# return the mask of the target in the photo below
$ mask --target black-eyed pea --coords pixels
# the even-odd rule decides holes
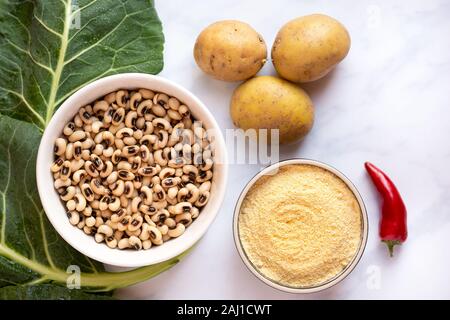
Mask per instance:
[[[91,162],[93,161],[88,160],[86,162],[85,160],[84,168],[88,175],[89,175],[94,178],[99,176],[99,173],[95,167],[95,165]]]
[[[90,160],[94,165],[95,168],[99,171],[103,170],[104,164],[102,160],[99,156],[95,154],[91,154],[90,156]]]
[[[123,231],[124,231],[128,230],[128,226],[130,223],[132,219],[130,215],[127,215],[121,219],[117,224],[118,230]]]
[[[102,155],[105,157],[110,158],[112,155],[114,151],[114,150],[110,145],[109,147],[103,150]]]
[[[135,111],[131,111],[127,113],[125,117],[125,126],[129,128],[133,128],[135,127],[138,116],[138,113]]]
[[[118,241],[118,243],[117,247],[122,250],[125,249],[129,248],[130,246],[129,242],[129,238],[122,238],[122,239]]]
[[[101,144],[96,144],[93,150],[92,149],[92,153],[98,156],[102,155],[104,150],[105,150],[104,146]]]
[[[67,160],[71,160],[73,157],[74,152],[74,148],[73,143],[68,143],[66,147],[65,153],[65,157]]]
[[[63,130],[64,135],[69,136],[73,133],[75,129],[75,125],[74,122],[68,122],[65,126]]]
[[[112,190],[112,194],[115,196],[119,197],[123,194],[125,189],[125,185],[124,181],[120,180],[119,180],[114,184],[113,185]]]
[[[137,113],[139,117],[143,117],[151,112],[153,106],[153,102],[150,100],[145,100],[141,102],[136,109]],[[145,118],[144,119],[145,121]]]
[[[163,130],[159,130],[156,134],[157,138],[157,140],[154,145],[154,148],[157,149],[161,149],[165,147],[167,145],[169,136],[167,131]]]
[[[94,192],[90,186],[89,184],[85,183],[83,184],[82,184],[80,189],[81,189],[82,194],[86,200],[90,202],[94,200]]]
[[[142,241],[136,236],[130,236],[129,241],[130,248],[134,249],[135,250],[141,250],[142,248]]]
[[[52,163],[51,170],[54,173],[56,173],[60,171],[65,161],[61,158],[59,157]]]
[[[200,169],[205,172],[206,171],[210,171],[213,165],[213,160],[210,158],[206,158],[200,166]]]
[[[120,106],[121,108],[125,108],[129,99],[129,95],[128,91],[124,90],[120,90],[116,92],[115,97],[115,101],[119,107]]]
[[[168,110],[167,113],[168,117],[173,120],[178,121],[182,119],[182,118],[181,114],[177,111],[173,110]]]
[[[60,174],[60,179],[65,180],[69,179],[70,175],[72,172],[71,165],[70,161],[66,160],[61,167]]]
[[[152,122],[153,126],[158,129],[161,130],[168,131],[172,129],[172,127],[169,121],[163,118],[155,118]]]
[[[66,139],[62,138],[57,138],[55,141],[54,148],[53,152],[54,150],[55,155],[60,156],[61,156],[64,154],[65,154],[67,143]]]
[[[116,126],[120,124],[125,118],[125,109],[121,107],[114,111],[114,112],[112,116],[112,124]]]
[[[142,130],[142,132],[143,136],[152,134],[154,131],[154,127],[152,123],[153,119],[152,121],[145,121]],[[143,119],[145,120],[145,118]]]
[[[96,219],[95,227],[97,228],[104,223],[104,221],[102,217],[98,216],[94,219]]]
[[[79,221],[77,225],[75,226],[79,229],[83,229],[85,225],[85,216],[83,215],[79,215]]]
[[[188,118],[190,116],[190,112],[189,108],[185,105],[181,105],[180,107],[179,105],[178,111],[182,116],[183,117]]]
[[[183,202],[179,202],[179,203],[175,205],[174,212],[176,215],[184,213],[190,213],[192,209],[192,205],[190,202],[186,202],[187,201]]]
[[[72,173],[76,172],[77,171],[83,167],[85,162],[83,159],[75,160],[77,159],[73,159],[69,162],[71,162],[71,169]]]
[[[123,180],[128,181],[134,180],[135,176],[133,173],[126,170],[118,170],[118,177]]]
[[[139,211],[139,205],[140,205],[142,201],[141,197],[137,196],[138,197],[134,197],[131,202],[131,212],[135,213]]]
[[[160,231],[163,236],[167,234],[169,230],[168,226],[164,224],[159,224],[161,225],[157,225],[158,230]]]
[[[116,138],[121,139],[125,138],[126,137],[132,137],[133,133],[133,130],[131,128],[125,127],[117,131],[116,136]]]
[[[181,223],[178,223],[175,228],[169,230],[167,234],[169,236],[172,238],[176,238],[180,236],[184,233],[185,229],[185,225]]]
[[[129,203],[129,199],[124,195],[126,194],[122,194],[119,198],[120,199],[121,207],[125,208],[127,207]]]
[[[190,129],[192,126],[192,119],[189,117],[184,117],[182,120],[182,122],[184,126],[185,129]]]
[[[152,177],[151,178],[151,184],[148,186],[153,188],[156,184],[157,185],[161,183],[161,178],[160,180],[159,176],[154,176]]]
[[[85,161],[90,160],[90,156],[91,154],[89,150],[82,150],[81,155],[81,159]]]
[[[77,141],[79,141],[85,138],[87,133],[81,130],[75,130],[68,138],[68,140],[73,143]]]
[[[144,241],[149,239],[150,237],[149,228],[151,226],[147,223],[145,221],[142,225],[141,230],[141,234],[140,232],[139,238]]]
[[[107,125],[112,123],[112,120],[115,110],[114,106],[118,107],[116,106],[118,105],[112,104],[112,106],[108,108],[106,112],[104,113],[103,120],[104,123],[107,124]]]
[[[176,227],[176,223],[175,219],[174,219],[170,217],[168,218],[164,221],[165,226],[166,224],[168,228],[171,229]]]
[[[156,135],[152,134],[146,134],[148,135],[144,135],[139,141],[140,145],[144,145],[148,147],[149,147],[157,142],[158,138]]]
[[[90,201],[90,205],[93,209],[94,210],[99,210],[99,202],[100,204],[99,200],[95,200],[91,202]]]
[[[142,96],[142,98],[147,99],[153,99],[153,98],[155,95],[153,91],[146,89],[139,89],[138,91]]]
[[[78,212],[71,210],[66,213],[66,214],[68,218],[70,223],[75,226],[76,225],[80,222],[80,214]]]
[[[198,188],[201,193],[203,193],[207,191],[210,191],[211,187],[211,181],[206,181],[202,183]]]
[[[177,215],[175,218],[176,223],[180,223],[186,226],[187,228],[192,222],[192,217],[190,213],[184,213]]]
[[[100,243],[104,241],[105,240],[105,236],[103,234],[97,233],[96,233],[94,237],[95,241],[98,243]]]
[[[114,144],[114,139],[115,141],[114,134],[110,131],[103,131],[101,134],[101,141],[96,143],[103,143],[106,147],[113,146]]]
[[[199,214],[199,210],[198,208],[194,206],[191,211],[191,215],[192,219],[196,219],[197,218]]]
[[[155,105],[159,105],[164,108],[166,109],[169,108],[168,104],[169,98],[166,94],[162,93],[157,93],[153,98],[153,102]]]
[[[175,199],[175,200],[177,199],[177,195],[179,190],[178,191],[178,187],[174,186],[175,187],[170,187],[167,191],[167,195],[168,199]]]
[[[162,186],[159,184],[155,185],[154,184],[153,191],[153,201],[155,201],[156,202],[165,200],[166,196],[166,193]]]
[[[174,175],[175,173],[175,169],[173,168],[169,168],[168,167],[161,169],[158,176],[159,176],[161,180],[166,179],[166,178]]]
[[[123,238],[124,232],[125,231],[115,230],[114,233],[114,235],[113,235],[116,240],[118,241]]]
[[[161,184],[163,188],[170,188],[176,186],[181,182],[181,178],[179,177],[168,177],[161,181]]]
[[[71,185],[71,180],[69,179],[63,180],[59,178],[54,181],[54,185],[55,189],[59,189],[65,187],[67,187]]]
[[[109,210],[114,211],[112,212],[119,210],[121,203],[120,204],[120,199],[117,197],[111,197],[111,199],[108,205]]]
[[[80,160],[82,157],[83,150],[82,145],[83,144],[79,141],[77,141],[73,143],[73,158],[77,160]]]
[[[93,210],[91,206],[90,205],[86,205],[85,209],[82,211],[83,215],[87,217],[92,216]]]
[[[139,211],[144,214],[144,215],[149,216],[153,215],[157,213],[157,209],[154,206],[142,204],[139,207]]]
[[[162,239],[162,235],[160,231],[154,226],[149,226],[149,230],[150,238],[151,242],[156,245],[160,245],[163,243]]]
[[[127,212],[124,208],[120,208],[114,212],[111,216],[111,221],[117,223],[119,222],[126,216]]]
[[[99,201],[99,210],[104,211],[108,209],[108,206],[110,201],[110,197],[106,195],[105,195],[101,197]]]
[[[156,166],[145,166],[147,167],[142,167],[138,169],[138,174],[142,175],[143,176],[148,176],[150,177],[155,175],[159,172],[158,171]]]
[[[92,122],[92,115],[88,112],[86,108],[83,107],[79,109],[78,114],[78,115],[85,125],[86,124],[91,124]]]
[[[139,129],[136,129],[133,133],[133,138],[137,140],[135,141],[139,141],[143,136],[144,135],[142,129],[143,128],[145,123],[145,119],[143,118],[138,118],[137,122],[136,123],[136,127]]]
[[[125,181],[124,186],[124,194],[127,198],[131,198],[135,190],[134,185],[132,181]]]
[[[100,173],[99,173],[101,178],[107,178],[112,172],[114,167],[111,161],[106,161],[105,163],[104,161],[104,166]]]
[[[147,186],[143,185],[140,189],[139,195],[145,205],[151,205],[153,201],[153,194],[152,189]]]
[[[90,181],[90,186],[94,194],[101,195],[105,195],[106,193],[106,189],[102,184],[100,179],[96,178],[95,178]]]
[[[113,230],[109,225],[105,224],[104,224],[97,228],[97,233],[102,234],[106,237],[110,237],[113,236]]]
[[[117,247],[118,246],[118,242],[117,239],[114,238],[114,236],[109,236],[111,237],[107,237],[105,241],[108,247],[113,249]],[[128,242],[128,239],[125,240]],[[120,241],[123,240],[122,238]]]
[[[86,201],[85,197],[81,194],[77,193],[79,194],[75,194],[73,199],[70,201],[74,200],[76,207],[75,205],[75,210],[79,212],[81,212],[85,209],[86,205]]]
[[[205,171],[203,171],[201,170],[195,180],[198,183],[202,183],[211,179],[213,175],[211,170]]]
[[[163,224],[164,223],[166,219],[170,217],[170,215],[169,211],[165,209],[161,209],[155,214],[151,216],[151,220],[156,223],[158,224],[159,223]]]
[[[100,211],[100,214],[103,219],[108,220],[109,220],[112,214],[112,212],[110,210],[106,209],[107,210]]]
[[[145,240],[143,241],[142,242],[142,248],[145,250],[147,250],[151,248],[152,247],[152,243],[151,240]]]
[[[166,166],[168,161],[163,155],[163,150],[156,150],[153,155],[155,163],[159,164],[161,166]]]
[[[87,218],[86,218],[85,222],[86,226],[91,227],[95,226],[96,220],[96,218],[91,216]]]
[[[130,171],[132,167],[132,165],[127,161],[120,161],[117,165],[117,170],[119,170]]]
[[[124,145],[129,146],[135,145],[137,142],[137,140],[133,137],[126,137],[122,139],[122,140],[124,144]]]
[[[128,225],[128,230],[132,232],[134,232],[141,228],[144,218],[138,214],[134,214],[131,221]]]
[[[129,108],[132,110],[136,110],[139,105],[140,101],[142,100],[142,96],[141,93],[137,92],[136,92],[132,94],[129,101]]]
[[[140,145],[139,150],[138,154],[140,158],[141,157],[142,162],[149,163],[150,157],[152,154],[151,155],[150,151],[147,146],[141,146]]]
[[[60,193],[60,197],[63,201],[67,201],[71,200],[74,196],[76,192],[76,190],[74,186],[68,186],[67,188],[63,188],[63,191]]]
[[[131,171],[134,173],[136,173],[141,166],[142,162],[142,160],[140,156],[134,156],[131,165]]]
[[[205,192],[201,192],[199,197],[197,201],[195,202],[195,206],[200,207],[205,206],[209,199],[210,193],[209,191],[203,191]]]
[[[115,99],[109,102],[106,99],[106,96],[105,99],[105,100],[100,100],[95,102],[93,109],[93,111],[96,115],[97,114],[100,112],[106,112],[109,106],[109,104],[115,101]]]
[[[105,224],[113,229],[113,231],[118,229],[118,223],[116,222],[112,222],[109,218],[105,223]]]
[[[140,147],[136,145],[132,145],[130,146],[125,146],[122,150],[122,156],[127,158],[133,156],[134,156],[139,152],[140,148]]]
[[[173,205],[177,204],[178,200],[175,198],[177,197],[173,198],[168,198],[167,196],[166,200],[169,205]]]

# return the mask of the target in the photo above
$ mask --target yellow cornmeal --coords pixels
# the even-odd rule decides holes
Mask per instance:
[[[350,262],[357,252],[361,239],[361,210],[353,193],[344,182],[330,171],[311,165],[298,164],[280,167],[278,173],[262,177],[251,187],[242,204],[238,222],[239,234],[243,248],[249,259],[262,275],[278,283],[292,287],[306,287],[320,284],[339,274]]]

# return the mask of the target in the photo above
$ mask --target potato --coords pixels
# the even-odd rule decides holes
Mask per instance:
[[[245,130],[252,128],[257,129],[279,129],[279,133],[280,143],[289,143],[303,138],[312,129],[314,118],[314,110],[312,102],[306,92],[296,85],[283,79],[271,76],[259,76],[246,81],[235,90],[232,97],[230,109],[232,119],[235,125]]]
[[[279,31],[273,44],[271,54],[273,63],[278,74],[282,77],[288,80],[301,83],[313,81],[321,78],[329,72],[341,61],[345,58],[350,48],[350,37],[348,32],[344,26],[336,20],[328,16],[320,14],[315,14],[297,18],[284,25]]]
[[[201,32],[196,41],[194,49],[194,54],[195,60],[199,67],[207,74],[212,76],[217,79],[227,81],[239,81],[247,79],[255,75],[262,67],[266,61],[267,55],[267,50],[266,45],[262,37],[249,25],[243,22],[232,20],[225,20],[213,23]]]

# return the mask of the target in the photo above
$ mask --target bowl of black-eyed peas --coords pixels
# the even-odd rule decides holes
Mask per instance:
[[[144,266],[166,261],[188,250],[203,236],[214,219],[223,200],[227,178],[226,147],[219,126],[205,105],[189,91],[162,77],[144,74],[129,73],[110,76],[90,83],[73,94],[57,110],[43,134],[37,157],[37,181],[40,198],[48,218],[59,234],[78,251],[96,260],[115,266],[132,267]]]

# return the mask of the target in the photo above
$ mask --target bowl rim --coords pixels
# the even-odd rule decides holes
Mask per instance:
[[[292,158],[281,160],[264,168],[257,173],[249,180],[240,194],[235,206],[233,216],[233,235],[235,246],[242,261],[251,273],[262,282],[271,287],[281,291],[293,294],[298,294],[315,293],[329,288],[339,283],[349,275],[355,268],[361,259],[366,247],[368,236],[369,227],[367,211],[362,197],[358,190],[351,180],[340,171],[334,167],[320,161],[306,158]],[[242,203],[251,187],[264,175],[278,168],[288,165],[294,165],[296,164],[311,165],[319,167],[327,170],[334,174],[339,178],[347,185],[354,195],[360,207],[362,216],[361,223],[362,224],[361,239],[358,249],[351,261],[343,270],[332,278],[324,282],[314,286],[306,287],[292,287],[278,283],[260,273],[250,260],[244,250],[240,239],[238,223]]]
[[[216,120],[204,103],[191,92],[177,83],[160,76],[142,73],[122,73],[101,78],[91,82],[77,90],[68,97],[55,112],[44,131],[39,145],[36,163],[36,180],[40,199],[46,215],[53,227],[64,240],[77,251],[93,259],[109,265],[121,267],[138,267],[151,265],[170,260],[194,246],[203,236],[209,228],[220,210],[225,194],[228,176],[227,150],[221,129]],[[137,88],[137,86],[129,85],[127,80],[140,81],[141,87],[159,91],[148,84],[153,82],[155,87],[159,86],[166,87],[168,91],[176,92],[192,101],[189,106],[193,109],[198,109],[205,121],[209,122],[209,128],[215,130],[215,150],[221,149],[218,157],[221,161],[219,166],[215,166],[220,172],[220,179],[215,181],[214,203],[210,201],[211,207],[208,211],[208,216],[201,227],[185,241],[179,241],[175,249],[170,250],[170,253],[154,255],[151,250],[132,251],[106,248],[111,251],[116,250],[123,253],[128,252],[142,255],[139,259],[132,259],[132,257],[117,259],[120,254],[93,254],[96,250],[80,244],[77,241],[78,237],[66,233],[63,228],[57,220],[56,215],[61,213],[60,209],[56,209],[50,205],[50,201],[46,201],[48,195],[43,191],[49,187],[46,175],[49,171],[42,170],[46,165],[46,150],[50,143],[54,143],[51,139],[56,129],[52,129],[60,119],[65,118],[68,113],[75,114],[74,108],[78,110],[80,106],[74,107],[76,101],[86,94],[99,89],[99,97],[103,95],[101,86],[114,86],[116,91],[121,88]],[[172,95],[184,102],[184,99],[174,94]],[[53,186],[53,178],[51,188],[57,196],[56,191]]]

